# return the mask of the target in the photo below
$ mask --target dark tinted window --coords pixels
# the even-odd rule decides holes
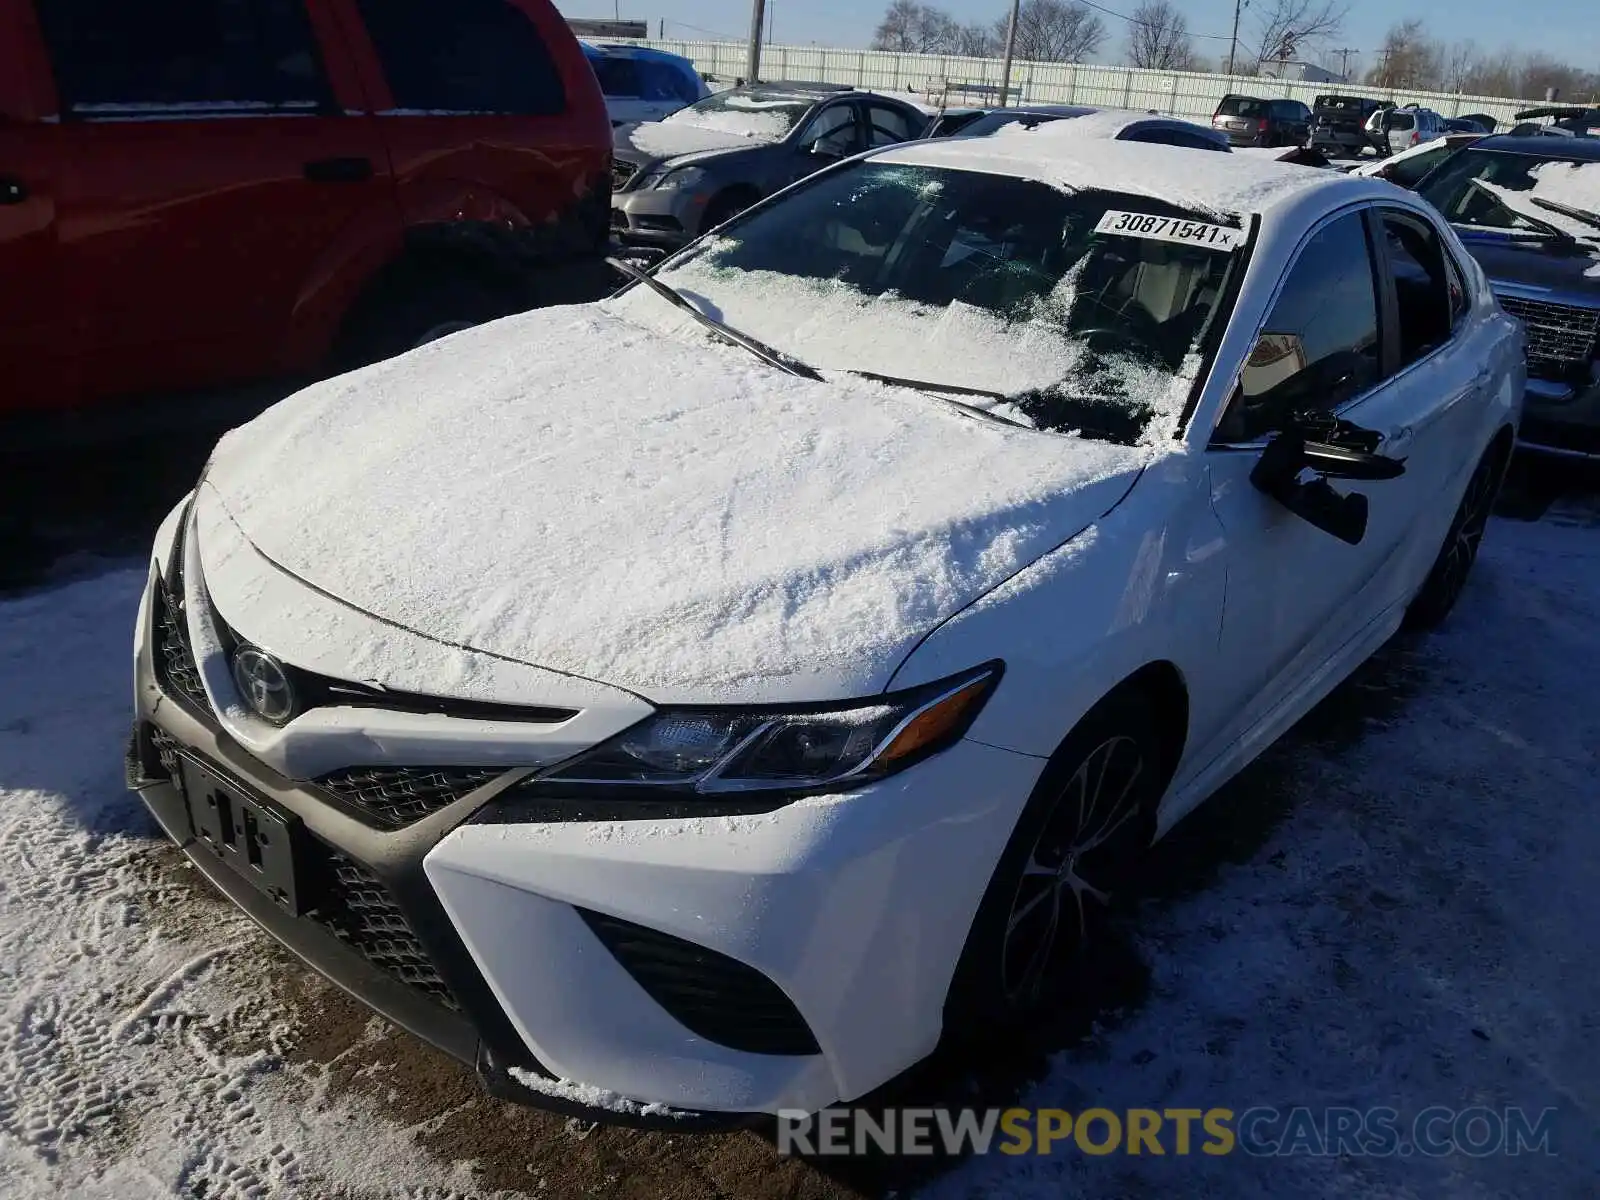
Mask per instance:
[[[434,112],[557,115],[565,109],[565,90],[545,42],[525,14],[506,0],[452,0],[448,5],[426,0],[356,0],[382,62],[397,108]]]
[[[92,116],[97,110],[182,108],[313,109],[328,103],[329,94],[303,0],[90,0],[38,0],[39,21],[52,58],[63,111]]]
[[[1384,178],[1402,187],[1412,188],[1430,171],[1441,163],[1451,150],[1449,144],[1441,140],[1426,150],[1392,163],[1380,172]]]
[[[612,97],[638,98],[644,95],[641,73],[634,60],[615,56],[590,57],[590,61],[605,96]]]
[[[904,110],[877,104],[870,104],[867,109],[870,123],[869,142],[870,147],[879,147],[909,140],[916,135],[917,130]]]
[[[846,157],[861,150],[861,132],[856,108],[851,102],[841,102],[821,108],[805,132],[802,147],[830,157]]]
[[[1404,132],[1414,129],[1416,124],[1416,119],[1414,114],[1406,112],[1394,112],[1389,117],[1388,128],[1392,131]]]
[[[1216,151],[1226,151],[1225,147],[1218,142],[1200,135],[1181,130],[1160,127],[1148,129],[1139,130],[1120,140],[1175,146]]]
[[[1391,211],[1384,211],[1383,219],[1390,270],[1394,280],[1397,302],[1401,366],[1413,362],[1445,343],[1449,338],[1454,319],[1452,313],[1451,281],[1444,252],[1436,233],[1426,222],[1411,215]]]
[[[1249,97],[1229,96],[1222,101],[1217,110],[1217,115],[1257,118],[1268,115],[1269,105],[1267,101]]]
[[[647,60],[641,60],[638,65],[641,74],[644,98],[654,100],[680,101],[686,104],[693,103],[700,98],[699,89],[686,71],[666,62]]]
[[[1452,223],[1515,231],[1528,235],[1600,237],[1600,162],[1577,162],[1560,159],[1560,142],[1553,138],[1552,156],[1482,150],[1472,145],[1449,157],[1417,190]]]
[[[1372,387],[1382,376],[1375,277],[1361,214],[1349,214],[1322,227],[1301,252],[1286,279],[1241,378],[1241,390],[1218,434],[1225,441],[1248,440],[1282,427],[1286,416],[1298,412],[1331,410]]]

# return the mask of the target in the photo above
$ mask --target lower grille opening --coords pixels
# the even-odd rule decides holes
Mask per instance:
[[[209,712],[209,702],[190,646],[187,627],[178,599],[165,584],[158,582],[152,598],[155,611],[153,624],[154,646],[153,658],[159,684],[163,692],[202,713]]]
[[[390,768],[369,767],[347,769],[321,777],[316,784],[356,809],[373,824],[385,829],[396,829],[409,825],[445,808],[505,773],[505,768],[416,767],[412,768]]]
[[[800,1056],[820,1054],[817,1042],[795,1006],[777,985],[758,971],[716,951],[613,917],[578,907],[577,912],[614,957],[655,1002],[692,1033],[730,1049],[757,1054]]]
[[[384,885],[369,871],[335,851],[325,850],[325,871],[316,908],[310,915],[377,968],[452,1011],[459,1011],[459,1005]]]

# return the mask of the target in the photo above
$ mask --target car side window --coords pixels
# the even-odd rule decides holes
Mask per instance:
[[[631,59],[612,56],[607,56],[590,60],[604,95],[608,97],[633,99],[645,97],[644,83],[637,63]]]
[[[317,110],[331,104],[331,94],[303,0],[148,0],[135,5],[122,0],[37,0],[38,20],[51,57],[63,114],[80,117],[144,111],[214,109],[242,114],[257,110]]]
[[[1401,187],[1412,188],[1446,156],[1450,147],[1441,141],[1438,145],[1394,162],[1377,172],[1383,177]]]
[[[1375,271],[1362,214],[1354,212],[1330,220],[1308,240],[1291,266],[1241,376],[1239,389],[1216,433],[1224,442],[1250,441],[1283,428],[1288,417],[1298,413],[1331,411],[1373,387],[1381,378],[1381,348]]]
[[[508,0],[453,0],[446,6],[430,0],[356,0],[381,62],[398,109],[453,114],[560,115],[566,108],[565,89],[548,47],[527,14]]]
[[[846,157],[857,152],[861,143],[856,106],[848,101],[825,106],[813,119],[803,138],[800,148],[830,157]]]
[[[1381,214],[1389,264],[1396,295],[1401,367],[1416,361],[1448,342],[1455,321],[1450,278],[1444,250],[1436,231],[1421,217],[1391,209],[1382,209]]]
[[[1208,150],[1221,150],[1225,148],[1216,141],[1182,130],[1159,128],[1136,130],[1123,140],[1151,144],[1158,144]]]
[[[904,110],[877,104],[868,104],[867,109],[869,124],[869,148],[875,148],[911,140],[914,134],[911,121]]]

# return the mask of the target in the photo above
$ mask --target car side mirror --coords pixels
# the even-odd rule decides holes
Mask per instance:
[[[1268,443],[1250,476],[1252,485],[1313,526],[1352,546],[1362,543],[1368,523],[1368,501],[1365,495],[1342,493],[1330,485],[1329,479],[1372,481],[1397,478],[1405,472],[1404,462],[1375,453],[1378,435],[1331,418],[1320,421],[1295,422]]]
[[[816,157],[828,160],[836,161],[844,157],[842,153],[827,145],[820,139],[808,146],[807,153]]]

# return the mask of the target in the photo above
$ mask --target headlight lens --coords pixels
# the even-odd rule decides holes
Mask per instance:
[[[695,167],[684,167],[664,172],[658,177],[654,187],[660,190],[688,190],[697,187],[705,177],[705,170]]]
[[[819,790],[874,781],[902,770],[958,740],[970,726],[1000,678],[1001,664],[993,663],[934,684],[848,706],[796,709],[665,709],[591,751],[513,789],[524,793],[569,794],[578,789],[628,790],[643,800],[651,789],[709,795],[768,790],[791,791]]]

